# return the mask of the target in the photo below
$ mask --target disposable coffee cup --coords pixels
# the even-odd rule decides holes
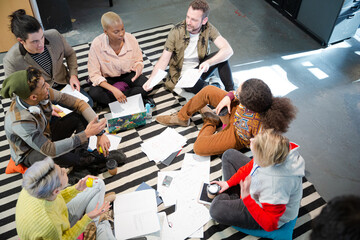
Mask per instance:
[[[225,107],[227,106],[223,107],[220,111],[218,115],[219,116],[221,121],[223,124],[224,125],[228,125],[229,123],[229,117],[231,116],[229,116],[227,107]]]
[[[108,172],[112,175],[116,175],[117,173],[117,165],[118,167],[116,160],[112,159],[110,159],[106,162],[106,166],[108,170]]]
[[[210,199],[212,199],[218,194],[220,190],[220,186],[219,185],[214,183],[215,184],[208,185],[207,190],[207,194]]]

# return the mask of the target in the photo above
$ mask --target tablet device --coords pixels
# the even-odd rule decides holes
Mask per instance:
[[[208,187],[209,183],[203,183],[201,187],[201,188],[198,201],[200,203],[210,205],[213,199],[210,199],[207,194],[207,185]]]

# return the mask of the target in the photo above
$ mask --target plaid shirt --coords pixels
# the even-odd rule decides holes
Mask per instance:
[[[177,83],[180,76],[183,64],[184,58],[184,53],[190,41],[190,37],[189,33],[186,29],[186,24],[185,20],[173,26],[168,36],[167,40],[165,44],[165,50],[172,52],[172,55],[169,64],[169,74],[165,82],[165,87],[171,90],[174,88]],[[208,22],[202,26],[197,46],[199,61],[201,62],[210,51],[210,44],[209,40],[213,42],[220,34],[216,28]]]
[[[69,152],[87,141],[87,138],[85,132],[78,133],[69,138],[54,142],[51,141],[50,120],[52,113],[52,104],[56,104],[60,103],[68,108],[78,112],[83,115],[85,119],[89,122],[97,116],[88,104],[81,100],[67,94],[65,94],[50,88],[49,91],[49,102],[44,105],[39,104],[40,114],[32,113],[28,110],[29,105],[27,104],[18,97],[13,100],[7,113],[6,113],[4,126],[7,139],[10,146],[10,155],[17,165],[22,162],[24,157],[33,150],[38,151],[45,155],[53,158]]]

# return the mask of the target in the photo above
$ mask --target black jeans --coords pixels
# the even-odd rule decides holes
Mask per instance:
[[[88,123],[83,116],[75,112],[73,112],[62,118],[54,117],[53,116],[50,122],[50,128],[52,140],[53,142],[61,140],[70,137],[74,132],[77,133],[85,130]],[[87,153],[87,142],[85,144],[69,152],[57,157],[53,159],[55,163],[62,167],[78,166],[82,166],[88,162],[87,159],[83,159]],[[32,150],[24,159],[22,163],[27,167],[31,166],[34,162],[43,160],[47,156],[35,150]]]
[[[202,74],[202,75],[195,85],[191,88],[184,88],[184,90],[195,94],[197,93],[204,87],[209,84],[205,81],[217,68],[221,80],[225,87],[225,90],[228,91],[234,90],[234,84],[231,71],[230,66],[228,61],[225,61],[212,66],[211,65],[208,71]],[[205,57],[201,63],[214,56],[218,52],[214,52]]]
[[[237,185],[230,188],[226,191],[220,194],[214,198],[210,207],[210,214],[212,218],[216,221],[221,224],[233,226],[237,226],[242,228],[251,229],[262,229],[260,225],[255,221],[244,204],[240,196],[240,187],[241,186]],[[225,181],[229,180],[237,171],[240,168],[248,163],[251,160],[243,154],[237,150],[233,149],[229,149],[224,153],[222,157],[222,161],[223,177]]]
[[[142,86],[143,86],[148,79],[143,75],[142,74],[133,82],[130,80],[135,76],[135,72],[129,72],[131,73],[124,74],[118,77],[108,77],[106,78],[108,83],[112,85],[117,82],[125,82],[129,87],[130,88],[122,92],[127,97],[132,96],[137,94],[141,94],[143,99],[147,98],[148,92],[144,90]],[[91,96],[94,101],[103,106],[107,106],[110,103],[116,101],[116,99],[112,93],[106,89],[100,86],[91,86],[89,91],[89,95]]]

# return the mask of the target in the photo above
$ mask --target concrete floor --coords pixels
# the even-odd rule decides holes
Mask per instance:
[[[301,152],[306,162],[306,176],[315,186],[322,197],[327,201],[337,195],[350,194],[360,194],[360,151],[359,147],[360,137],[360,82],[355,81],[360,79],[360,37],[356,37],[324,49],[318,43],[263,0],[209,0],[211,11],[209,20],[229,42],[235,51],[230,60],[234,76],[239,81],[252,77],[258,77],[267,81],[276,95],[287,95],[298,108],[298,114],[286,136],[301,146]],[[76,20],[73,24],[73,31],[66,34],[66,38],[71,45],[75,45],[91,41],[96,36],[102,32],[100,21],[101,15],[107,11],[113,11],[117,13],[123,18],[126,31],[131,32],[169,23],[176,23],[184,19],[188,6],[188,1],[176,0],[125,0],[114,0],[114,6],[110,8],[107,0],[71,0],[69,4],[72,18]],[[298,56],[294,54],[306,53],[305,56]],[[312,72],[323,74],[315,76]],[[4,54],[0,54],[1,61]]]

